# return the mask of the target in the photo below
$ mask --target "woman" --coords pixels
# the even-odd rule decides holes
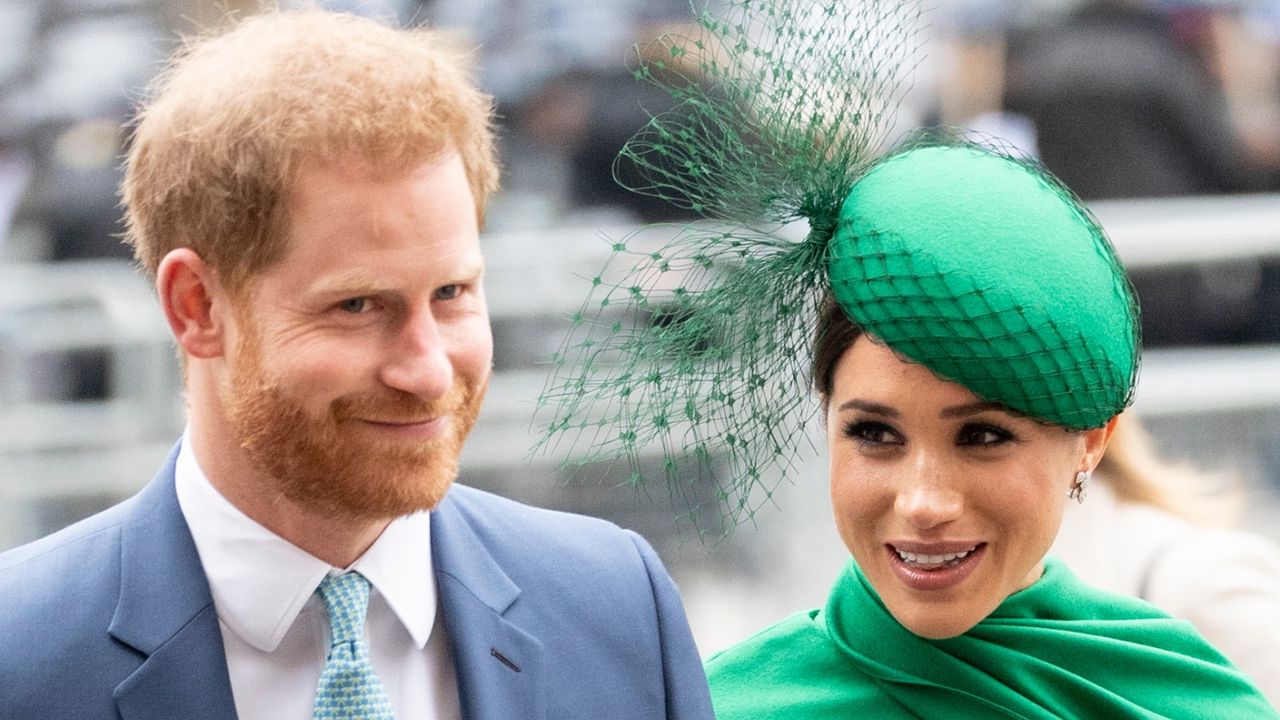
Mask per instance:
[[[1083,308],[1065,312],[1057,276],[1065,272],[1078,287],[1105,287],[1114,271],[1087,215],[1035,168],[969,147],[915,149],[885,160],[854,187],[833,240],[833,257],[870,237],[887,236],[904,255],[930,257],[934,273],[959,287],[999,287],[1012,295],[1026,332],[989,321],[991,300],[962,309],[963,292],[908,308],[866,302],[837,277],[819,322],[812,377],[825,412],[835,524],[852,557],[823,608],[789,618],[707,661],[708,674],[719,718],[940,717],[1090,718],[1095,717],[1243,718],[1277,716],[1251,683],[1187,625],[1142,602],[1086,588],[1061,564],[1046,557],[1070,498],[1081,498],[1132,388],[1133,311],[1126,298],[1097,292],[1068,296]],[[1062,340],[1074,346],[1054,361],[1056,379],[1039,392],[1042,377],[999,377],[1005,363],[1040,356]],[[1009,252],[1039,255],[1052,265],[1039,267],[1006,257]],[[869,257],[895,253],[859,247],[849,250]]]
[[[730,227],[690,228],[657,250],[617,244],[618,256],[636,261],[620,279],[605,271],[591,281],[596,293],[579,316],[543,402],[553,410],[547,437],[580,441],[587,460],[626,459],[643,484],[646,454],[660,453],[663,472],[677,494],[687,497],[712,478],[729,519],[751,517],[802,442],[811,362],[826,419],[836,524],[853,557],[821,609],[785,620],[707,662],[714,703],[721,719],[884,717],[1142,718],[1277,718],[1256,689],[1189,627],[1140,602],[1089,590],[1046,556],[1070,495],[1079,499],[1106,447],[1115,417],[1130,403],[1138,366],[1137,306],[1125,275],[1101,229],[1071,193],[1032,163],[961,142],[914,142],[881,158],[870,125],[885,116],[886,76],[893,48],[867,47],[860,28],[908,27],[909,3],[826,0],[820,10],[833,21],[796,30],[791,19],[812,9],[809,0],[729,0],[729,18],[699,18],[709,36],[702,65],[721,82],[714,88],[674,87],[708,135],[655,118],[652,129],[629,145],[623,156],[658,175],[647,190],[686,204]],[[759,229],[757,213],[776,220],[807,219],[811,232],[799,243]],[[620,308],[655,319],[646,326],[630,326]],[[672,58],[694,51],[673,43]]]

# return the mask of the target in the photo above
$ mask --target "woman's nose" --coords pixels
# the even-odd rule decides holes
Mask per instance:
[[[958,519],[964,512],[963,494],[936,473],[921,468],[924,472],[898,492],[895,501],[895,512],[917,529],[928,530]]]

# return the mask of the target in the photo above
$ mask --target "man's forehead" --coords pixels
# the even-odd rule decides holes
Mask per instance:
[[[353,176],[376,181],[385,181],[427,171],[455,159],[461,159],[461,155],[452,147],[443,146],[438,148],[422,148],[408,155],[390,151],[380,151],[375,148],[360,150],[332,150],[318,149],[300,154],[294,162],[287,191],[297,187],[299,179],[320,174]]]

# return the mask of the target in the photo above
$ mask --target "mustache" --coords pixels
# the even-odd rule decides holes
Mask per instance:
[[[455,384],[445,395],[435,400],[427,401],[412,394],[393,390],[374,393],[360,393],[337,398],[331,404],[332,415],[339,421],[356,418],[384,422],[412,422],[454,413],[465,401],[465,389],[459,384]]]

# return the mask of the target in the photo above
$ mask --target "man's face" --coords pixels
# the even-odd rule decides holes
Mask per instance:
[[[389,518],[436,506],[456,476],[461,447],[476,418],[491,368],[492,340],[481,282],[483,268],[474,203],[460,158],[450,155],[421,164],[406,173],[384,174],[360,162],[302,165],[287,202],[289,247],[285,258],[256,277],[238,297],[229,378],[221,390],[227,417],[252,466],[275,483],[283,496],[323,514],[363,519]]]

